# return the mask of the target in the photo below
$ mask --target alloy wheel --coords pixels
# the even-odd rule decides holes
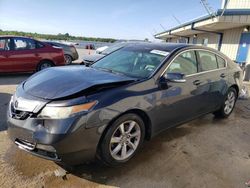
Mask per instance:
[[[72,63],[72,58],[68,55],[63,56],[65,57],[65,63],[68,65]]]
[[[232,91],[230,91],[227,95],[227,97],[225,101],[224,111],[227,115],[231,113],[234,107],[236,98],[235,93]]]
[[[48,68],[53,66],[49,63],[42,63],[40,67],[40,71],[41,70]]]
[[[114,159],[119,161],[128,159],[136,150],[138,147],[140,141],[141,135],[141,131],[140,127],[137,122],[133,121],[134,120],[130,120],[120,124],[114,132],[111,138],[109,146],[111,155]]]

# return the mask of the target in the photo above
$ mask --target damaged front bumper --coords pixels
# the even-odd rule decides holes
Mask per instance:
[[[91,128],[86,128],[87,120],[87,114],[83,114],[76,116],[64,119],[41,119],[31,116],[33,115],[21,116],[12,113],[12,105],[10,102],[8,113],[7,115],[8,131],[9,136],[14,143],[21,149],[36,156],[42,157],[42,158],[58,162],[63,162],[69,164],[79,164],[94,159],[96,154],[96,149],[100,138],[100,134],[97,127]]]

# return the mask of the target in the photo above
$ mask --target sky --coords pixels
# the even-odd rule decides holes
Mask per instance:
[[[173,18],[174,16],[182,23],[206,14],[205,8],[201,5],[200,0],[87,0],[4,0],[0,0],[0,29],[5,30],[12,30],[50,34],[66,33],[77,36],[114,38],[117,39],[140,39],[142,40],[146,38],[153,39],[153,34],[164,31],[163,28],[167,29],[178,25],[178,21]],[[221,6],[221,0],[206,0],[215,11]]]

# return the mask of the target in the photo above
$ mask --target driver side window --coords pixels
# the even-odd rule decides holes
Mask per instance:
[[[196,59],[196,55],[194,51],[189,51],[182,53],[176,57],[174,61],[173,60],[167,70],[167,73],[181,73],[187,75],[189,75],[194,74],[198,72],[198,64]]]

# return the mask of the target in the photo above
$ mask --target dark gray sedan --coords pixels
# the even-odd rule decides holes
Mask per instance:
[[[8,134],[19,148],[34,155],[58,162],[64,162],[70,164],[78,164],[96,158],[108,165],[118,165],[126,162],[132,158],[142,145],[145,139],[149,140],[161,132],[171,127],[177,126],[206,114],[213,113],[216,117],[227,118],[233,111],[242,83],[242,73],[240,68],[222,53],[208,48],[182,44],[163,44],[141,43],[126,46],[104,57],[90,67],[80,66],[49,68],[35,74],[19,85],[9,104],[8,117]]]
[[[46,43],[51,45],[54,46],[62,48],[64,52],[65,61],[67,65],[71,64],[73,60],[74,61],[77,60],[79,57],[78,53],[74,45],[70,45],[57,42],[51,41],[45,41]]]

